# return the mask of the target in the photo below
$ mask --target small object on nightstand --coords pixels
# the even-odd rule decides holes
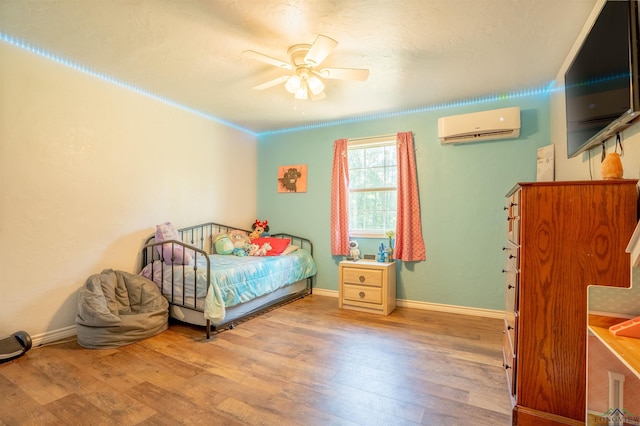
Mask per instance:
[[[352,259],[350,260],[356,261],[359,259],[360,255],[360,251],[358,247],[359,245],[357,241],[349,241],[349,250],[350,250],[349,254]]]
[[[388,254],[385,248],[384,243],[381,243],[379,249],[377,261],[380,262],[386,262],[388,259]]]
[[[393,245],[393,237],[395,236],[395,232],[391,230],[385,232],[385,234],[389,240],[389,245],[387,250],[388,252],[388,261],[392,262],[394,258],[393,256],[394,252]]]

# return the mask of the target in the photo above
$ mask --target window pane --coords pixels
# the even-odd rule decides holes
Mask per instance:
[[[384,193],[379,192],[375,191],[359,193],[363,195],[363,206],[362,204],[363,209],[368,211],[375,210],[383,210],[385,204]]]
[[[396,211],[387,211],[386,213],[385,228],[385,232],[389,230],[391,230],[395,232],[396,228]]]
[[[393,190],[395,191],[386,191],[385,194],[385,209],[387,210],[391,210],[395,212],[397,209],[397,191]]]
[[[350,207],[349,218],[349,225],[350,229],[363,229],[362,227],[362,223],[361,216],[360,212],[351,208]]]
[[[397,152],[395,144],[394,146],[389,146],[385,147],[385,165],[388,166],[396,166],[397,162],[396,157],[397,159]]]
[[[349,168],[349,183],[350,189],[360,189],[365,187],[365,169],[353,169]]]
[[[373,230],[382,231],[383,229],[384,212],[378,211],[367,211],[364,215],[365,218],[364,223],[365,226],[364,229],[369,230]]]
[[[348,165],[350,172],[352,168],[363,168],[365,164],[364,163],[364,150],[360,149],[348,150]]]
[[[385,168],[385,179],[384,186],[387,187],[397,187],[397,169],[394,167],[389,167]]]
[[[365,163],[367,167],[371,167],[384,166],[385,162],[385,147],[377,147],[375,148],[370,148],[365,150],[366,154],[365,155]]]
[[[380,188],[385,186],[385,168],[381,167],[377,167],[375,168],[367,168],[365,176],[366,183],[366,187]]]

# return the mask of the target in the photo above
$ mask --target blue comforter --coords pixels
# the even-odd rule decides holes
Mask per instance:
[[[316,274],[316,266],[309,252],[303,249],[299,249],[287,255],[257,257],[251,256],[241,257],[229,255],[210,255],[210,283],[206,283],[206,258],[198,257],[194,265],[167,265],[157,260],[153,265],[153,278],[151,278],[151,265],[147,265],[140,273],[156,283],[170,302],[204,309],[204,317],[216,323],[222,322],[225,315],[225,308],[249,301],[283,287]],[[198,299],[206,298],[203,305],[193,298]],[[170,281],[173,274],[173,289]],[[197,279],[194,286],[194,275]]]

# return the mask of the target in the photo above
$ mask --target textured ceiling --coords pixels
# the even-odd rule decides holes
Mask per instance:
[[[0,0],[0,30],[3,34],[117,80],[257,133],[387,112],[394,112],[540,87],[554,79],[597,0]],[[317,34],[325,34],[340,43],[321,65],[328,67],[369,68],[371,74],[366,82],[325,80],[327,98],[319,101],[295,101],[282,85],[262,91],[252,90],[253,86],[286,74],[276,67],[241,56],[248,48],[288,62],[287,47],[301,43],[313,43]]]

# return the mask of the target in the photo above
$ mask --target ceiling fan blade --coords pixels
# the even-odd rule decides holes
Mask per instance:
[[[253,87],[253,89],[258,90],[263,90],[277,85],[286,82],[289,78],[291,76],[282,76],[272,80]]]
[[[338,42],[326,36],[322,35],[318,35],[316,39],[307,53],[304,59],[304,62],[314,67],[319,65],[331,52],[338,44]]]
[[[369,73],[369,69],[343,68],[325,68],[315,73],[323,78],[330,79],[351,80],[364,81],[368,79]]]
[[[246,57],[260,61],[280,68],[285,69],[291,70],[292,68],[291,64],[287,63],[271,57],[252,50],[247,50],[241,53]]]
[[[314,101],[322,100],[322,99],[326,98],[326,95],[324,91],[321,92],[315,95],[310,91],[309,90],[309,95],[311,100]]]

